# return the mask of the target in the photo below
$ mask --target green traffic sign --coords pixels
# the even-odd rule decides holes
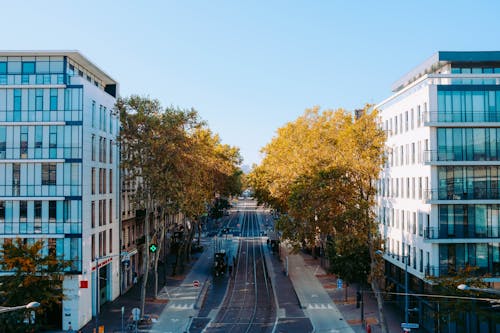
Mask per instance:
[[[152,253],[156,252],[156,251],[158,248],[156,244],[151,244],[149,248]]]

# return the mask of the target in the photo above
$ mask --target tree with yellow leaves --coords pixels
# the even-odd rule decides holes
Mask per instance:
[[[314,248],[325,244],[328,238],[334,256],[332,266],[334,272],[353,281],[363,281],[370,271],[372,288],[377,294],[382,325],[384,325],[378,282],[380,277],[381,263],[374,253],[380,246],[380,239],[372,208],[376,192],[374,185],[384,161],[385,133],[377,126],[377,112],[366,106],[357,119],[350,113],[342,109],[321,111],[317,107],[306,111],[302,116],[279,129],[276,136],[262,150],[265,156],[261,164],[255,167],[248,177],[258,199],[283,213],[277,226],[283,233],[283,238],[290,242],[296,250],[303,245]],[[357,261],[355,265],[345,265],[356,256],[366,259]]]

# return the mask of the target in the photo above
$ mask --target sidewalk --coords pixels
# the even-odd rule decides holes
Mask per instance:
[[[329,274],[320,266],[320,259],[314,259],[311,255],[301,252],[297,255],[302,257],[304,264],[303,268],[315,276],[320,282],[347,322],[353,329],[357,333],[362,333],[366,331],[361,322],[361,308],[356,308],[356,292],[358,288],[358,284],[352,284],[348,286],[346,295],[346,291],[345,284],[343,289],[337,289],[337,278],[334,274]],[[366,286],[363,294],[364,306],[364,317],[365,323],[370,325],[372,333],[382,333],[379,319],[377,303],[374,295],[370,287]],[[384,315],[388,331],[397,333],[402,332],[401,325],[403,319],[400,314],[400,309],[394,305],[389,303],[384,303]],[[419,332],[419,330],[412,330],[412,332]]]
[[[325,272],[318,265],[316,267],[306,264],[304,257],[299,254],[291,254],[286,252],[285,247],[281,247],[282,251],[282,257],[288,264],[288,273],[297,295],[301,307],[310,319],[314,328],[314,332],[350,332],[354,333],[354,331],[336,305],[316,276],[321,269],[321,273]]]
[[[140,294],[142,283],[141,279],[139,282],[122,295],[113,301],[102,305],[99,317],[99,326],[104,326],[106,333],[121,333],[122,323],[121,308],[124,307],[124,324],[126,333],[127,320],[131,314],[131,310],[136,307],[140,307]],[[165,283],[170,288],[174,288],[181,285],[184,279],[201,254],[197,253],[192,255],[192,261],[184,263],[184,269],[181,273],[178,267],[176,276],[172,276],[172,264],[175,260],[175,256],[169,254],[167,264],[167,272],[165,272],[164,265],[158,265],[159,285],[159,292]],[[154,279],[151,271],[149,275],[150,280],[147,286],[146,294],[145,311],[146,314],[155,315],[159,317],[169,302],[167,299],[154,299]],[[79,330],[82,333],[92,333],[95,327],[95,320],[93,319]],[[66,331],[53,331],[49,333],[66,333]],[[145,332],[145,330],[138,330],[138,332]]]

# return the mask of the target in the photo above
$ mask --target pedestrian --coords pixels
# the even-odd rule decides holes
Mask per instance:
[[[367,333],[371,333],[371,328],[370,324],[367,324],[366,327],[366,331]]]
[[[70,333],[74,333],[74,330],[72,328],[71,322],[68,322],[68,328],[67,332]]]
[[[133,283],[134,285],[137,284],[137,278],[138,280],[137,276],[137,272],[134,272],[133,275]]]

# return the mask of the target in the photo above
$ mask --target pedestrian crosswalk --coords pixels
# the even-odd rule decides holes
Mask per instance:
[[[187,303],[172,302],[168,307],[169,310],[183,310],[194,309],[195,304],[193,303],[195,302]]]
[[[332,304],[316,303],[312,303],[307,306],[307,309],[334,309],[334,306]]]

